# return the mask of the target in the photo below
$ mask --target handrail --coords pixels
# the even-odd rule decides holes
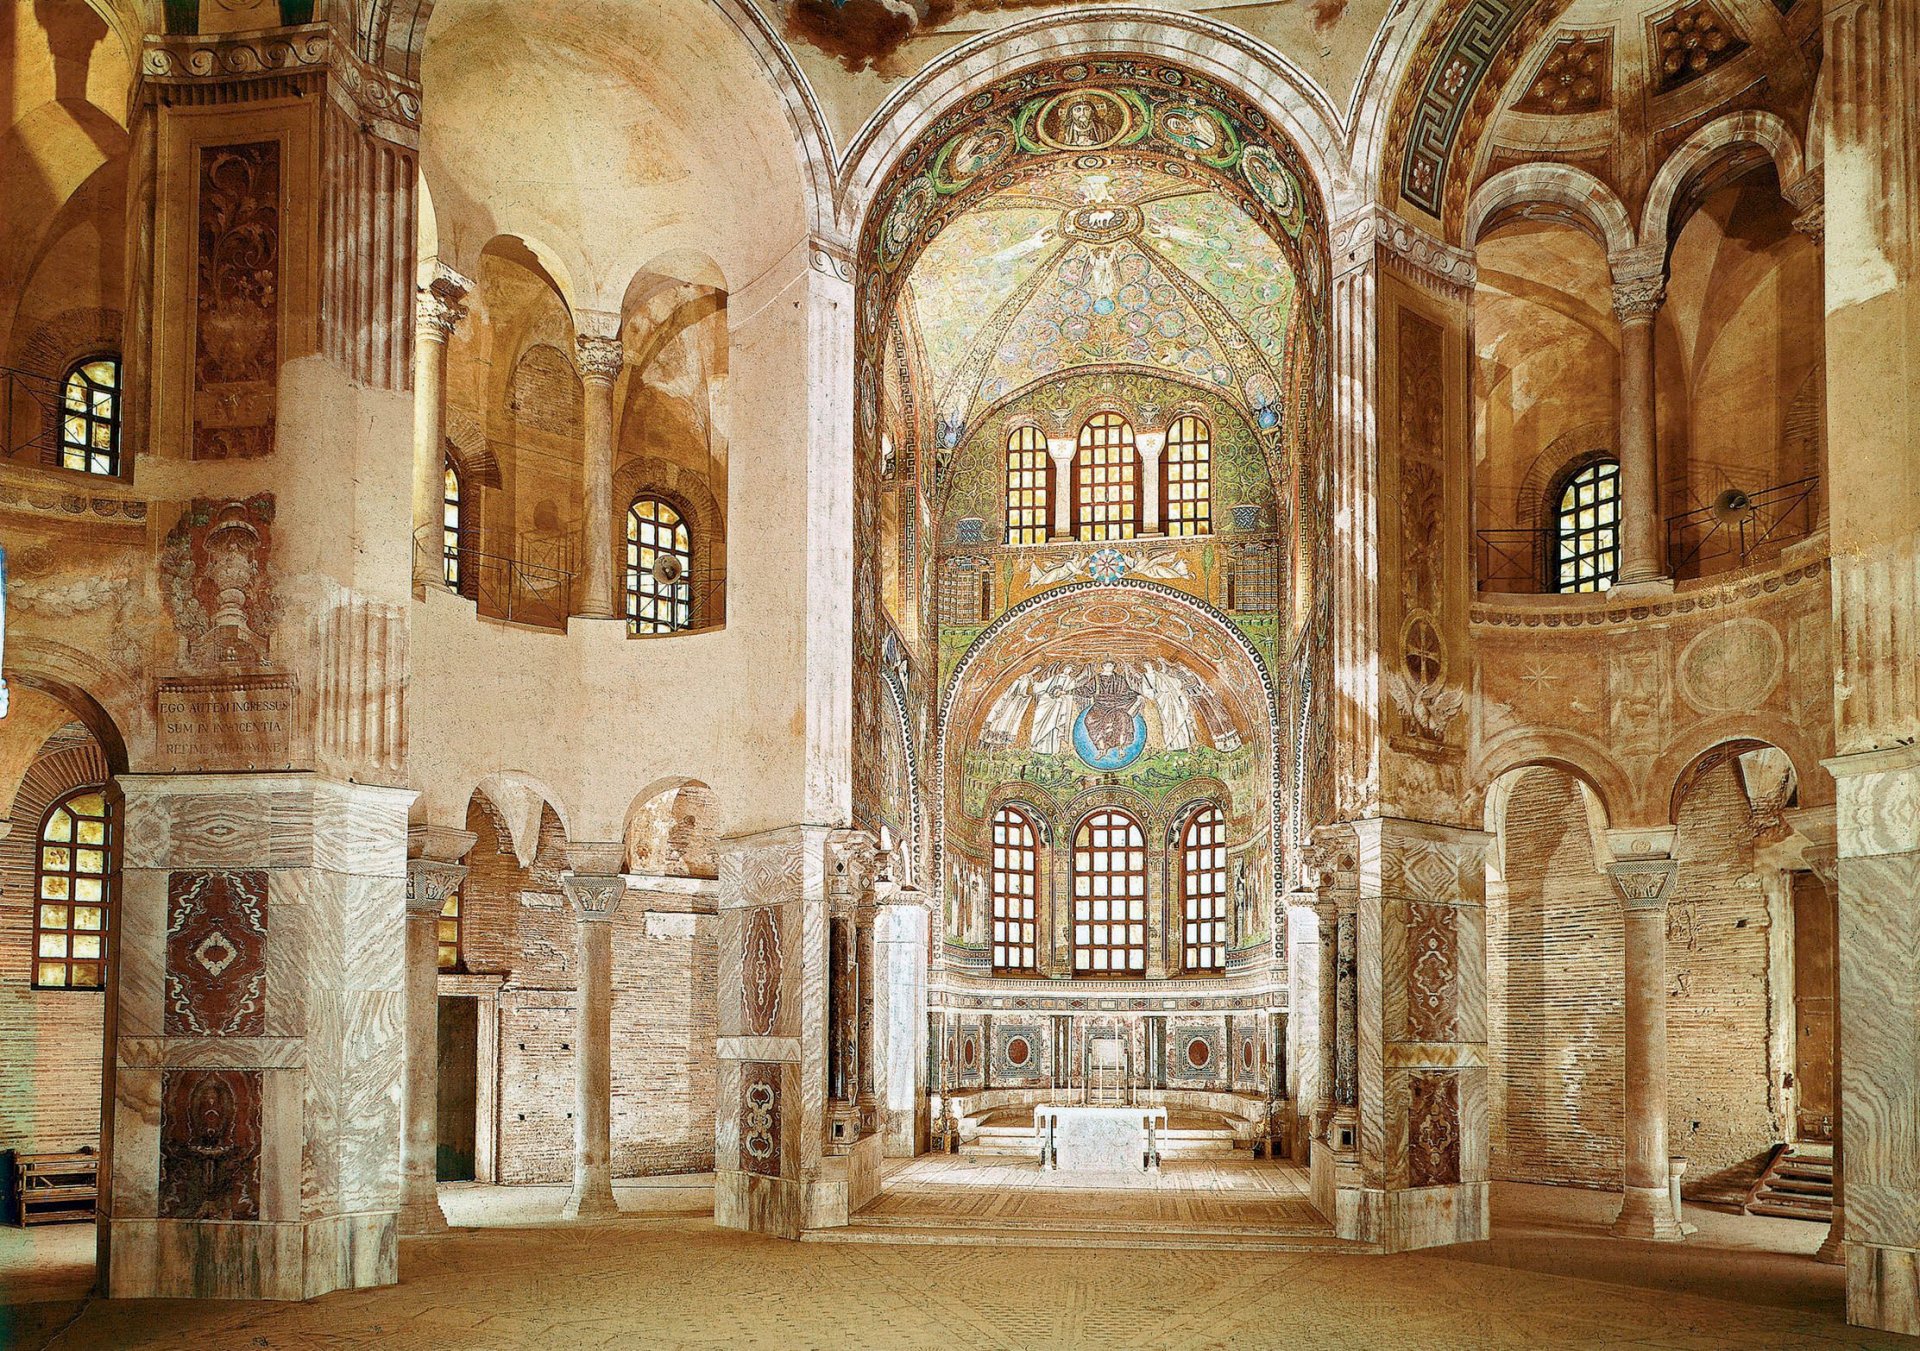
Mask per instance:
[[[1766,547],[1777,548],[1812,533],[1814,526],[1814,502],[1820,478],[1817,474],[1766,488],[1746,496],[1744,510],[1731,509],[1718,503],[1667,517],[1667,548],[1670,571],[1674,577],[1707,575],[1724,569],[1711,565],[1737,554],[1739,567],[1746,565],[1755,553]]]

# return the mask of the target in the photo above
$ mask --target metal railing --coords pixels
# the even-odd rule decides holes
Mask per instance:
[[[0,449],[8,460],[27,454],[32,463],[57,463],[61,404],[59,382],[49,377],[0,365]]]
[[[457,552],[458,585],[447,582],[442,532],[432,525],[415,533],[415,552],[418,575],[437,581],[475,601],[480,615],[531,626],[564,630],[572,611],[574,573],[571,569],[536,563],[465,543]]]
[[[1479,529],[1476,534],[1478,548],[1477,573],[1479,591],[1493,593],[1534,593],[1549,589],[1545,584],[1544,565],[1553,533],[1543,529]]]
[[[691,633],[722,627],[725,621],[726,577],[724,573],[697,572],[676,585],[672,603],[676,614],[685,617],[678,627],[667,631],[655,631],[650,628],[637,629],[629,614],[629,636],[637,638],[671,637],[678,633]],[[616,576],[615,581],[621,588],[620,604],[627,605],[624,576]],[[656,601],[653,612],[664,617],[668,615],[668,603]]]
[[[1669,576],[1682,579],[1699,578],[1746,565],[1812,533],[1816,525],[1819,475],[1773,486],[1749,495],[1729,492],[1711,505],[1667,518],[1666,556]],[[1550,568],[1557,532],[1550,528],[1511,528],[1476,530],[1478,590],[1483,593],[1520,594],[1553,592]]]
[[[1714,504],[1667,518],[1667,556],[1672,577],[1702,577],[1747,564],[1757,556],[1770,556],[1786,545],[1813,532],[1816,521],[1818,474],[1767,488],[1753,494],[1725,493]]]

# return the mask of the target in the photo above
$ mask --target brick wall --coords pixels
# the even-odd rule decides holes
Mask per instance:
[[[1489,896],[1488,933],[1492,1171],[1498,1179],[1605,1187],[1619,1186],[1622,1163],[1623,930],[1620,908],[1607,877],[1597,872],[1586,815],[1573,780],[1552,771],[1534,770],[1521,779],[1508,802],[1505,831],[1506,899]]]
[[[1490,895],[1488,926],[1492,1163],[1495,1178],[1604,1187],[1619,1186],[1622,1151],[1623,1035],[1622,917],[1609,881],[1597,871],[1585,814],[1573,781],[1553,771],[1535,770],[1518,783],[1506,808],[1506,899]],[[1769,1013],[1768,913],[1753,865],[1754,833],[1744,795],[1731,762],[1702,777],[1682,804],[1676,848],[1680,863],[1668,925],[1669,1148],[1689,1157],[1689,1187],[1722,1170],[1747,1163],[1783,1136],[1770,1104]]]
[[[545,812],[532,866],[520,868],[502,823],[478,797],[467,821],[476,838],[463,890],[463,952],[469,970],[506,975],[500,1001],[499,1180],[507,1184],[570,1182],[573,1168],[575,929],[558,877],[564,868],[564,831],[551,811]],[[612,1152],[615,1177],[710,1170],[713,1166],[717,974],[716,917],[646,909],[650,904],[684,906],[685,897],[657,898],[630,892],[613,922]]]
[[[38,991],[31,989],[36,845],[43,816],[54,801],[76,788],[105,782],[106,760],[86,730],[74,723],[51,736],[25,774],[12,809],[13,829],[0,842],[0,1148],[31,1152],[66,1151],[99,1144],[105,996],[97,991]]]
[[[1747,800],[1731,761],[1703,776],[1681,805],[1676,850],[1680,863],[1669,913],[1667,958],[1669,986],[1669,1136],[1672,1152],[1689,1156],[1689,1185],[1724,1169],[1748,1163],[1785,1136],[1770,1101],[1768,909],[1754,866],[1754,833]]]

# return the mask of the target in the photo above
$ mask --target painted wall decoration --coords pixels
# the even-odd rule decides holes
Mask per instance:
[[[261,1216],[262,1070],[169,1069],[162,1071],[160,1165],[158,1213],[162,1219],[260,1220]]]
[[[256,665],[267,661],[280,607],[269,572],[276,501],[271,493],[260,493],[239,502],[197,498],[190,501],[163,543],[159,560],[162,596],[177,631],[184,642],[186,664],[196,666]]]
[[[169,873],[165,981],[164,1029],[167,1036],[262,1036],[266,1033],[268,873],[263,870],[179,871]]]
[[[1388,180],[1401,200],[1456,225],[1464,207],[1472,162],[1484,129],[1519,60],[1566,7],[1568,0],[1449,0],[1429,23],[1402,84],[1391,119],[1392,125],[1409,129],[1403,143],[1397,140],[1386,167]]]
[[[268,142],[203,147],[200,154],[192,454],[195,459],[253,459],[273,452],[279,360],[280,144]]]

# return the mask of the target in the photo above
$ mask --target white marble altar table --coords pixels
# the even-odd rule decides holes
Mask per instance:
[[[1034,1109],[1035,1133],[1040,1145],[1040,1161],[1042,1169],[1090,1172],[1157,1172],[1159,1165],[1158,1135],[1166,1129],[1167,1115],[1164,1107],[1068,1106],[1041,1105]]]

